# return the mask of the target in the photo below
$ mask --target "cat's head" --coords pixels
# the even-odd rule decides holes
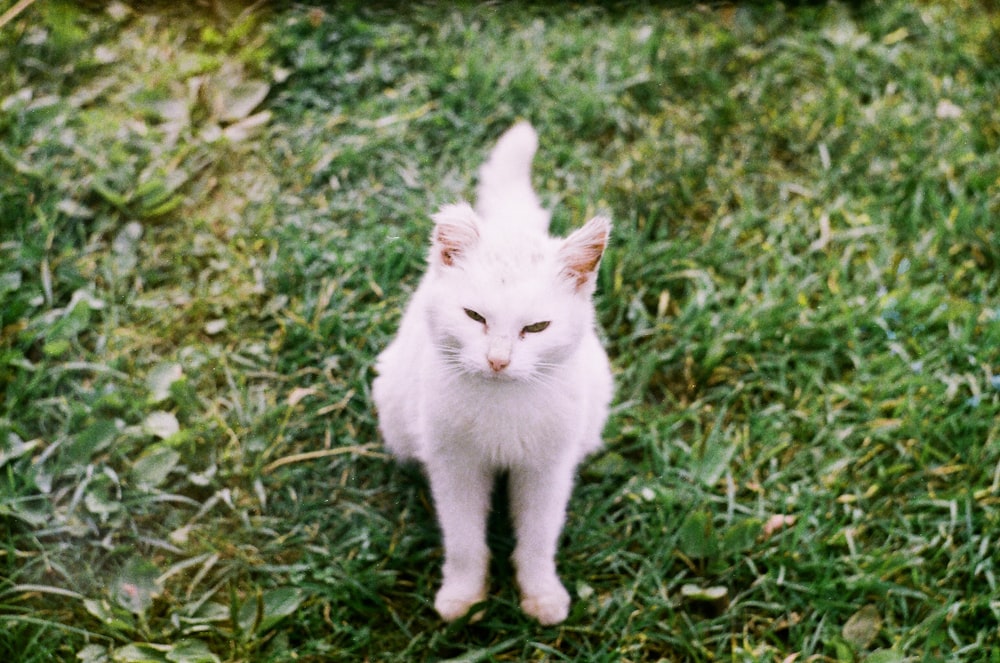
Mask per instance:
[[[573,354],[584,336],[593,328],[593,308],[590,298],[596,286],[596,273],[610,233],[610,220],[599,215],[566,238],[551,238],[548,234],[482,221],[468,204],[447,205],[436,214],[430,256],[430,290],[427,302],[427,315],[433,339],[450,370],[500,381],[541,381]]]

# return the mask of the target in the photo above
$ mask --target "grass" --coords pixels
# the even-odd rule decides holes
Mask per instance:
[[[92,6],[39,0],[0,32],[0,659],[17,661],[542,660],[837,661],[1000,660],[997,533],[1000,529],[1000,76],[995,47],[1000,15],[990,4],[920,3],[653,6],[421,5],[413,7],[276,5],[247,11],[224,3],[188,17],[169,7]],[[373,358],[386,343],[421,272],[431,209],[473,191],[473,174],[495,136],[522,116],[543,136],[535,180],[562,233],[599,206],[612,210],[616,232],[602,268],[597,306],[616,372],[617,396],[604,450],[583,466],[562,543],[559,566],[575,600],[565,625],[541,629],[519,613],[506,557],[511,541],[501,505],[491,527],[495,592],[480,623],[442,626],[431,607],[441,552],[426,485],[416,469],[394,465],[381,451],[369,394]]]

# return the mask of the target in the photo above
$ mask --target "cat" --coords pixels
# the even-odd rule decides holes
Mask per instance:
[[[611,230],[611,221],[598,215],[564,239],[548,236],[549,214],[541,205],[531,183],[531,164],[538,146],[537,133],[524,121],[506,130],[480,169],[476,209],[464,202],[445,205],[435,215],[427,270],[406,308],[397,335],[377,359],[373,394],[384,444],[399,459],[420,461],[428,477],[444,546],[443,580],[433,605],[444,621],[457,620],[486,598],[489,555],[486,527],[495,475],[506,471],[516,544],[512,557],[523,611],[547,626],[566,619],[571,599],[557,575],[555,555],[578,462],[599,447],[614,387],[608,358],[598,338],[592,301],[598,270]]]

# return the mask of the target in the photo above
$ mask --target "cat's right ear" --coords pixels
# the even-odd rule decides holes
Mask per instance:
[[[458,203],[443,206],[436,214],[431,216],[435,223],[432,244],[432,260],[436,261],[445,266],[451,266],[478,242],[479,237],[478,222],[478,217],[471,206],[467,203]]]

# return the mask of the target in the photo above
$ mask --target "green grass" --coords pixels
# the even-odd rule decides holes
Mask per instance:
[[[306,661],[1000,660],[1000,439],[1000,12],[974,3],[615,6],[462,5],[322,7],[277,5],[246,13],[225,3],[196,15],[38,1],[0,33],[0,661]],[[575,602],[565,625],[543,629],[520,615],[508,561],[510,534],[501,505],[491,526],[495,582],[483,621],[443,626],[431,607],[442,555],[426,484],[416,469],[395,465],[381,450],[369,394],[373,358],[389,339],[421,271],[432,209],[473,191],[475,170],[499,132],[521,117],[533,121],[543,138],[534,179],[563,233],[600,207],[612,210],[616,232],[602,268],[596,305],[616,372],[617,398],[604,449],[582,468],[558,560]],[[697,598],[722,587],[723,602]]]

